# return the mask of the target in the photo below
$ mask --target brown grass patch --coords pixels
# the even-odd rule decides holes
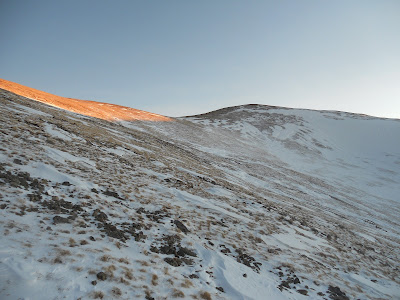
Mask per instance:
[[[200,295],[201,299],[210,300],[212,300],[212,298],[210,294],[211,293],[209,293],[205,291],[205,292],[200,293]]]
[[[177,298],[184,298],[185,296],[185,295],[182,291],[175,289],[174,290],[172,294],[172,297]]]
[[[153,273],[151,282],[153,286],[159,285],[158,284],[158,277],[155,273],[154,275]]]
[[[104,297],[104,293],[100,291],[95,291],[92,293],[92,297],[95,299],[103,299]]]
[[[189,288],[193,286],[193,284],[190,280],[186,279],[185,278],[184,282],[181,283],[181,287],[185,288]]]

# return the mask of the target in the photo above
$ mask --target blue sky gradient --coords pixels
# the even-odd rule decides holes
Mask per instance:
[[[193,115],[228,106],[252,103],[314,109],[340,110],[386,117],[400,118],[400,1],[377,0],[297,1],[104,1],[22,1],[2,0],[0,4],[0,78],[9,80],[62,96],[108,102],[171,116]]]

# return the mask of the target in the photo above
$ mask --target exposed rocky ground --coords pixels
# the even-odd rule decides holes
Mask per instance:
[[[72,113],[0,90],[1,114],[0,143],[0,299],[7,299],[290,299],[400,299],[400,246],[400,121],[345,113],[287,109],[255,105],[230,108],[203,115],[177,119],[172,122],[111,122]]]

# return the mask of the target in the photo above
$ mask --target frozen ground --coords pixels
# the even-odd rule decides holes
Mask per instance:
[[[299,110],[255,105],[228,108],[203,115],[177,119],[173,122],[109,122],[83,116],[49,106],[0,90],[1,111],[0,146],[0,299],[375,299],[400,299],[399,275],[400,247],[400,121],[339,112]]]

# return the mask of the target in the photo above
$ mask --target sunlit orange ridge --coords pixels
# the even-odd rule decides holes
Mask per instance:
[[[129,121],[139,120],[146,121],[174,121],[171,118],[156,114],[131,108],[112,104],[86,100],[80,100],[71,98],[67,98],[55,95],[31,88],[9,81],[0,78],[0,88],[24,97],[28,98],[53,106],[80,114],[105,120],[110,121],[116,121],[120,120]]]

